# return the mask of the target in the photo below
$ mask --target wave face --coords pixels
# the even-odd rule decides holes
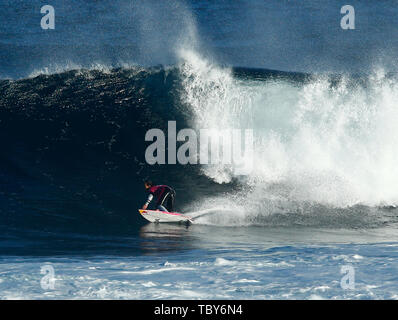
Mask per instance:
[[[216,214],[199,219],[203,224],[288,226],[295,225],[353,228],[371,228],[398,222],[394,207],[398,201],[398,172],[396,168],[398,140],[397,119],[398,83],[396,78],[379,70],[366,77],[340,76],[323,76],[239,68],[222,68],[203,58],[195,51],[181,50],[178,54],[180,63],[172,67],[141,68],[134,67],[105,70],[75,70],[14,81],[4,80],[0,82],[0,133],[2,144],[0,156],[1,212],[4,234],[23,232],[62,232],[102,234],[127,234],[144,222],[135,212],[145,199],[141,180],[149,176],[156,182],[172,185],[177,191],[177,209],[185,211],[215,210]],[[246,176],[237,175],[227,165],[147,165],[144,156],[148,144],[144,138],[147,130],[157,127],[167,132],[167,121],[176,121],[178,129],[225,128],[254,130],[255,168]]]
[[[147,144],[144,139],[146,131],[153,127],[165,128],[168,118],[182,123],[186,116],[176,108],[174,83],[177,77],[174,70],[137,68],[128,70],[96,71],[80,70],[16,81],[1,81],[0,86],[0,134],[2,143],[0,179],[1,183],[1,214],[5,221],[6,233],[15,230],[38,230],[92,233],[129,232],[141,220],[136,210],[145,199],[142,179],[149,175],[156,181],[166,181],[177,188],[184,175],[196,168],[181,170],[169,166],[166,173],[163,167],[150,167],[145,164],[144,153]],[[194,183],[200,187],[200,179]],[[189,184],[189,178],[184,181]]]

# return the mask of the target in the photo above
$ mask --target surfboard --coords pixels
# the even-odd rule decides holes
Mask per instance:
[[[156,210],[145,210],[139,209],[140,214],[147,220],[151,222],[158,223],[191,223],[193,222],[192,218],[183,214],[174,212],[168,212]]]

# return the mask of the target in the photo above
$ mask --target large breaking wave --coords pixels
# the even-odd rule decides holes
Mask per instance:
[[[367,76],[321,76],[265,70],[221,67],[202,57],[195,51],[181,50],[178,55],[181,62],[175,66],[146,68],[141,67],[78,69],[51,74],[46,70],[34,77],[15,81],[5,80],[0,82],[1,189],[0,198],[4,232],[12,230],[34,230],[106,233],[128,233],[132,226],[143,223],[135,212],[145,198],[142,188],[142,179],[149,176],[157,182],[173,185],[177,191],[177,209],[187,212],[213,210],[215,214],[199,219],[201,223],[228,225],[303,225],[333,227],[374,227],[397,222],[397,216],[393,207],[398,203],[398,172],[396,168],[398,140],[397,119],[398,83],[396,77],[379,70]],[[144,139],[146,131],[157,127],[166,131],[169,120],[177,121],[177,129],[190,128],[197,130],[208,128],[254,129],[255,168],[247,176],[236,175],[229,165],[147,165],[144,156],[148,143]]]

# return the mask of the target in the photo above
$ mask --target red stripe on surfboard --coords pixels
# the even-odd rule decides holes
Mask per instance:
[[[166,214],[181,216],[185,217],[189,219],[191,219],[191,217],[185,215],[180,213],[170,212],[168,212],[157,210],[158,211],[154,210],[150,210],[149,211],[154,212],[160,212]],[[144,210],[143,209],[142,213],[148,213],[148,211],[149,210]]]

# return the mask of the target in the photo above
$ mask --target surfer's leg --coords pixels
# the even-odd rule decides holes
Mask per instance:
[[[160,205],[156,208],[158,208],[158,210],[168,212],[168,210],[162,205]]]
[[[158,208],[159,210],[168,212],[169,210],[167,209],[169,209],[167,205],[167,200],[170,194],[168,191],[163,197],[163,198],[160,202],[158,206]]]
[[[159,210],[166,211],[170,212],[173,211],[174,205],[175,192],[173,190],[171,191],[166,193],[158,206]],[[164,208],[162,209],[159,208]]]
[[[174,193],[170,193],[167,200],[167,207],[169,211],[173,211],[174,205]]]

